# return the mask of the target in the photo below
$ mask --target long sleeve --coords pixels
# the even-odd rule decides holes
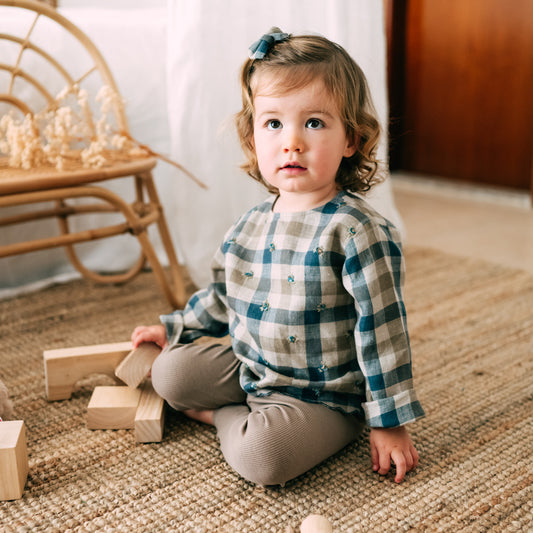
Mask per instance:
[[[278,392],[365,418],[370,426],[393,427],[412,421],[424,414],[413,390],[409,342],[401,290],[403,271],[402,257],[397,232],[391,225],[362,200],[342,190],[331,202],[312,210],[293,213],[277,213],[272,210],[274,196],[244,214],[227,233],[213,263],[213,282],[208,288],[193,295],[184,310],[161,317],[170,343],[190,342],[201,336],[231,336],[233,352],[241,362],[241,385],[248,394],[265,395]]]
[[[228,312],[226,294],[223,253],[221,248],[215,256],[212,266],[213,281],[207,288],[196,292],[189,300],[183,310],[178,310],[170,314],[160,316],[161,323],[165,326],[169,343],[174,344],[178,342],[189,343],[202,336],[222,337],[228,333]]]
[[[404,274],[404,265],[401,249],[393,228],[369,221],[348,229],[349,237],[346,243],[346,259],[343,271],[343,284],[354,299],[357,317],[354,334],[358,362],[366,383],[366,401],[362,405],[367,423],[370,427],[395,427],[415,420],[425,415],[413,388],[410,349],[405,310],[401,292]]]

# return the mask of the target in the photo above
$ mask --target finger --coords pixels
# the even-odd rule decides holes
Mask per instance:
[[[414,447],[411,447],[411,453],[413,460],[413,464],[412,469],[414,469],[418,466],[419,460],[419,455],[417,451]]]
[[[374,471],[378,471],[379,467],[379,455],[377,449],[375,445],[371,444],[371,453],[372,467]]]
[[[389,471],[391,467],[391,457],[388,453],[383,454],[383,452],[379,457],[379,468],[378,473],[381,475],[386,475]]]
[[[143,326],[137,326],[133,331],[131,337],[132,342],[135,344],[136,340],[142,333],[145,329],[145,327]]]
[[[138,344],[137,338],[138,340],[139,332],[136,330],[134,330],[131,336],[131,341],[133,345],[134,348],[136,348]]]
[[[414,467],[414,458],[412,454],[412,450],[408,449],[405,453],[405,457],[404,455],[406,467],[406,472],[407,472],[411,471]]]
[[[392,459],[395,463],[396,471],[395,482],[400,483],[404,479],[407,469],[407,465],[405,457],[403,453],[397,450],[393,450],[391,454]]]
[[[132,339],[133,347],[136,348],[142,343],[152,341],[153,337],[151,334],[150,330],[146,328],[142,328],[144,329],[139,330]]]

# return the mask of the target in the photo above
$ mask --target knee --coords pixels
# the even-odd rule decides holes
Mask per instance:
[[[230,456],[224,455],[229,465],[243,478],[259,486],[266,486],[283,485],[295,476],[290,474],[291,464],[283,455],[282,450],[277,449],[269,450],[265,447],[257,446],[256,450],[244,449],[233,450]]]
[[[187,398],[189,394],[188,385],[191,381],[189,372],[190,368],[190,359],[185,346],[171,346],[164,349],[155,360],[152,366],[151,374],[153,387],[157,394],[174,408],[179,410],[188,408],[186,405],[181,405],[183,399]]]
[[[242,477],[255,484],[261,486],[268,486],[283,485],[298,475],[291,473],[291,461],[284,457],[282,450],[264,450],[260,452],[260,457],[255,456],[251,457],[246,453],[241,454],[238,468],[236,470]],[[258,450],[262,450],[259,446]]]
[[[231,438],[228,442],[221,438],[221,449],[226,460],[237,473],[247,480],[260,486],[282,485],[302,472],[297,471],[298,462],[293,455],[294,450],[291,444],[284,439],[277,438],[266,428],[262,431],[253,430],[248,423],[248,427],[240,431],[240,438]]]

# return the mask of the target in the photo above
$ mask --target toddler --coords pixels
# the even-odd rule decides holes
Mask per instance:
[[[279,485],[303,473],[349,444],[361,433],[363,420],[369,427],[373,470],[384,476],[395,463],[395,482],[401,482],[407,472],[417,467],[418,454],[404,425],[425,415],[413,389],[409,341],[401,290],[404,274],[399,232],[359,196],[377,182],[375,157],[379,128],[363,72],[343,48],[321,36],[291,36],[274,28],[253,45],[241,73],[243,107],[236,117],[238,131],[247,160],[243,168],[273,194],[264,202],[247,212],[229,229],[212,263],[212,284],[194,294],[184,309],[161,317],[162,325],[137,327],[131,336],[134,346],[150,340],[164,348],[151,369],[154,388],[175,410],[216,427],[222,452],[228,463],[243,477],[259,485]],[[231,344],[191,342],[202,336],[220,337],[230,334]]]

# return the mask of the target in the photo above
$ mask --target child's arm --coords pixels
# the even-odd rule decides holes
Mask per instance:
[[[381,475],[387,474],[391,468],[391,459],[396,467],[396,471],[395,482],[399,483],[403,480],[406,473],[414,469],[418,464],[419,456],[414,446],[407,430],[404,426],[390,428],[372,428],[370,435],[371,454],[373,469]]]
[[[166,328],[162,325],[155,325],[153,326],[140,326],[135,328],[132,334],[131,339],[134,348],[137,348],[142,342],[152,342],[163,348],[167,345]]]

